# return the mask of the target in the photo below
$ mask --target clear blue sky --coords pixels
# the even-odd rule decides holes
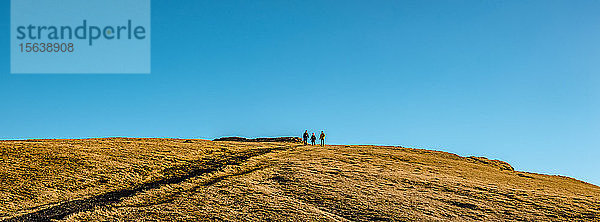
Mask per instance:
[[[509,162],[518,170],[565,175],[600,185],[600,115],[600,1],[420,1],[331,1],[327,0],[275,1],[156,1],[152,1],[152,75],[9,75],[9,44],[10,10],[8,1],[1,2],[0,69],[0,138],[71,138],[112,136],[206,138],[234,135],[251,137],[300,135],[306,128],[311,131],[326,130],[330,144],[381,144],[419,147],[446,151],[462,155],[484,156]]]

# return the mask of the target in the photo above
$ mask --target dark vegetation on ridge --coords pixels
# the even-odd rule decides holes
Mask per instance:
[[[298,137],[279,137],[259,138],[254,138],[252,139],[240,137],[221,137],[223,138],[219,138],[212,140],[215,141],[226,141],[247,142],[276,142],[295,143],[302,143],[302,139]]]

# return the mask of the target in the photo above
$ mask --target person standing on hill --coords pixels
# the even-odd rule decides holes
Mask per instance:
[[[307,129],[303,135],[303,141],[304,145],[307,145],[308,144],[309,132],[308,134]]]
[[[311,143],[312,145],[316,145],[316,137],[314,133],[312,133],[311,139]]]
[[[319,137],[321,145],[322,146],[326,145],[325,144],[325,135],[323,131],[321,131],[321,133]]]

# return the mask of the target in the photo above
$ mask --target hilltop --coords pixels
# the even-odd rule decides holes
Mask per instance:
[[[389,146],[306,146],[292,142],[215,141],[188,139],[159,139],[103,138],[101,139],[0,141],[0,221],[44,221],[55,220],[78,221],[143,221],[148,220],[171,221],[190,221],[201,220],[224,221],[273,220],[298,221],[362,221],[467,220],[478,221],[517,220],[556,221],[577,220],[600,221],[600,187],[567,177],[546,175],[516,171],[506,162],[479,157],[464,157],[444,152]]]

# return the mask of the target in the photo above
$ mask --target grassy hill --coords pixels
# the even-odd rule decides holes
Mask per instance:
[[[573,220],[600,221],[600,187],[570,178],[514,171],[509,164],[484,158],[462,157],[450,153],[397,147],[369,146],[336,146],[316,147],[290,143],[264,142],[238,142],[174,139],[105,138],[101,139],[0,141],[0,221],[43,221],[56,220],[79,221],[144,221],[148,220],[171,221],[190,221],[201,220],[224,221],[274,220],[297,221],[360,221],[467,220],[480,221],[515,220],[558,221]]]

